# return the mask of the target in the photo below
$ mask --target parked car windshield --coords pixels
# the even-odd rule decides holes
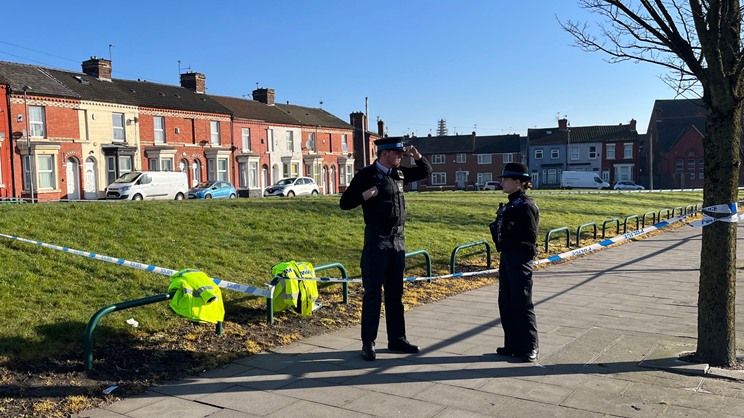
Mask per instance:
[[[211,187],[214,183],[214,181],[204,181],[206,182],[202,182],[197,185],[196,188],[207,188]]]
[[[136,172],[130,172],[120,176],[116,181],[115,179],[115,183],[130,183],[136,180],[141,174],[142,173]]]
[[[294,183],[296,179],[297,178],[286,178],[288,179],[283,179],[276,183],[278,185],[290,185]]]

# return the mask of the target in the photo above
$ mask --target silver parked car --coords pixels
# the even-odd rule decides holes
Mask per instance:
[[[620,181],[615,184],[614,189],[619,190],[644,190],[644,187],[635,183],[632,181]]]
[[[273,185],[266,188],[264,192],[264,196],[282,196],[291,197],[305,195],[315,195],[319,193],[319,189],[318,186],[312,178],[306,177],[294,177],[292,178],[285,178]]]

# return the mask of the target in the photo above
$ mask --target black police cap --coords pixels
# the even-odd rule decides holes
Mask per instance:
[[[382,138],[374,141],[374,143],[377,147],[377,151],[390,150],[404,151],[404,146],[401,138],[391,138]]]
[[[502,175],[499,177],[506,178],[514,178],[524,180],[530,178],[529,168],[525,164],[521,163],[516,163],[512,162],[507,164],[504,169]]]

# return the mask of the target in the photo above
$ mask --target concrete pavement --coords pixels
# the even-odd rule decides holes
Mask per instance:
[[[408,339],[421,346],[423,352],[413,355],[393,353],[386,350],[384,320],[380,329],[377,362],[366,362],[360,359],[360,326],[320,336],[237,361],[194,378],[151,389],[147,394],[122,400],[104,409],[82,412],[79,417],[324,417],[548,417],[699,417],[714,418],[744,416],[744,383],[720,377],[725,374],[744,379],[744,372],[705,371],[705,367],[678,362],[676,354],[695,349],[701,228],[684,227],[646,239],[612,248],[536,271],[534,291],[540,341],[540,363],[531,364],[495,355],[495,348],[502,343],[503,335],[498,316],[497,286],[488,286],[413,309],[406,314]],[[744,225],[739,227],[738,259],[744,260]],[[736,311],[738,316],[744,315],[742,289],[739,283]],[[744,336],[744,321],[737,321],[737,335]],[[736,344],[743,349],[744,338]]]

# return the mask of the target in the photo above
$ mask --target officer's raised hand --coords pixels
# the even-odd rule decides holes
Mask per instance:
[[[418,150],[412,145],[404,148],[404,154],[410,157],[414,157],[414,160],[418,160],[422,158],[422,156]]]

